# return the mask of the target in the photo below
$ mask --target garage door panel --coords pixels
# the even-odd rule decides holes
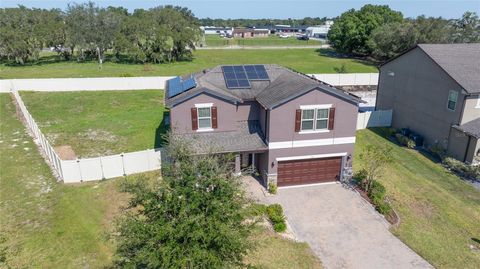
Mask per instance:
[[[283,186],[329,182],[339,180],[342,160],[341,157],[333,157],[331,158],[300,160],[296,160],[279,162],[277,172],[278,177],[277,182],[278,186]]]

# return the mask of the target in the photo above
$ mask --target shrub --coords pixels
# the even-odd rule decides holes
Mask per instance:
[[[267,207],[266,211],[269,218],[273,225],[274,230],[277,232],[284,232],[286,229],[286,224],[283,209],[280,204],[272,204]]]
[[[119,76],[122,77],[133,77],[133,75],[129,73],[123,73]]]
[[[445,149],[438,145],[435,145],[431,147],[430,146],[429,151],[434,154],[437,158],[442,159],[444,158],[446,153],[445,154]]]
[[[416,144],[415,141],[414,141],[406,136],[399,133],[397,133],[396,135],[395,133],[396,140],[397,138],[398,143],[404,146],[406,146],[410,148],[415,148]]]
[[[277,194],[277,185],[271,182],[268,185],[268,192],[271,194]]]
[[[355,173],[353,177],[357,184],[362,185],[366,179],[367,177],[367,173],[366,169],[361,169]]]
[[[386,128],[384,132],[385,133],[385,137],[390,138],[388,137],[393,137],[396,133],[396,129],[394,128]]]
[[[466,164],[462,162],[450,157],[447,157],[443,159],[443,163],[446,167],[462,176],[467,177],[471,177],[476,179],[480,179],[480,166],[475,166]]]
[[[248,216],[256,217],[259,216],[266,214],[267,205],[255,203],[253,204],[247,208],[246,212]]]
[[[373,181],[372,182],[371,187],[368,193],[368,195],[378,212],[384,215],[385,215],[389,214],[391,210],[391,206],[385,201],[386,192],[386,188],[379,182],[375,180]]]
[[[408,139],[407,142],[407,147],[413,149],[416,147],[416,144],[414,140],[410,139]]]
[[[391,205],[384,201],[383,202],[377,205],[376,206],[377,211],[383,215],[387,215],[390,214],[391,210],[392,210]]]

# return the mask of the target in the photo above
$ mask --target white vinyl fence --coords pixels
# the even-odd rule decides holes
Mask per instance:
[[[392,110],[377,110],[379,111],[374,111],[362,112],[358,113],[357,126],[357,130],[363,129],[371,127],[389,127],[391,126],[392,116]]]
[[[60,78],[38,79],[14,79],[0,80],[0,92],[9,92],[15,90],[44,91],[85,91],[108,90],[131,90],[154,89],[164,89],[166,80],[171,79],[171,76],[157,76],[155,77],[119,77],[97,78]],[[376,85],[378,81],[378,73],[353,73],[351,74],[310,74],[310,75],[331,85],[336,86]]]
[[[344,74],[309,74],[319,80],[323,81],[331,85],[336,86],[366,86],[377,85],[378,83],[379,73],[348,73]]]
[[[55,151],[43,134],[24,104],[24,103],[17,91],[11,92],[19,106],[22,113],[26,120],[27,126],[38,141],[38,145],[44,153],[51,167],[56,175],[66,183],[70,183],[105,179],[149,171],[156,170],[161,168],[161,149],[152,149],[115,155],[90,158],[85,158],[74,160],[62,160]]]
[[[16,79],[0,80],[0,92],[9,92],[15,90],[44,91],[85,91],[108,90],[132,90],[155,89],[164,89],[166,80],[173,78],[169,76],[155,77],[119,77],[97,78],[60,78],[38,79]]]

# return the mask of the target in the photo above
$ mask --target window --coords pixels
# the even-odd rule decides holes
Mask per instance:
[[[328,108],[326,109],[302,109],[301,127],[301,131],[327,130],[328,128],[329,110]]]
[[[447,108],[453,111],[455,111],[458,97],[458,92],[454,91],[449,91],[448,101]]]
[[[199,107],[198,110],[198,125],[199,129],[210,129],[212,128],[211,119],[211,107]]]

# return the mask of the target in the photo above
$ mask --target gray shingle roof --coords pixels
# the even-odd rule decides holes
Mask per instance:
[[[480,118],[477,118],[477,119],[470,121],[459,126],[455,126],[453,127],[469,135],[473,136],[477,138],[480,138]]]
[[[264,140],[264,136],[259,125],[259,121],[245,121],[237,122],[237,130],[233,131],[219,132],[214,132],[178,134],[184,139],[191,144],[195,153],[215,153],[234,152],[257,151],[267,150],[268,148]]]
[[[428,55],[448,74],[469,93],[480,93],[480,43],[471,43],[469,44],[419,44],[418,47],[424,51]]]
[[[197,84],[196,88],[187,91],[171,98],[166,98],[166,105],[171,107],[203,92],[208,92],[219,96],[224,99],[234,102],[241,102],[251,100],[256,100],[267,109],[271,109],[283,102],[287,101],[315,88],[324,91],[351,102],[357,103],[361,101],[360,98],[315,79],[305,75],[277,65],[271,64],[265,66],[270,79],[269,81],[251,81],[251,89],[229,89],[226,87],[221,66],[193,74]]]

